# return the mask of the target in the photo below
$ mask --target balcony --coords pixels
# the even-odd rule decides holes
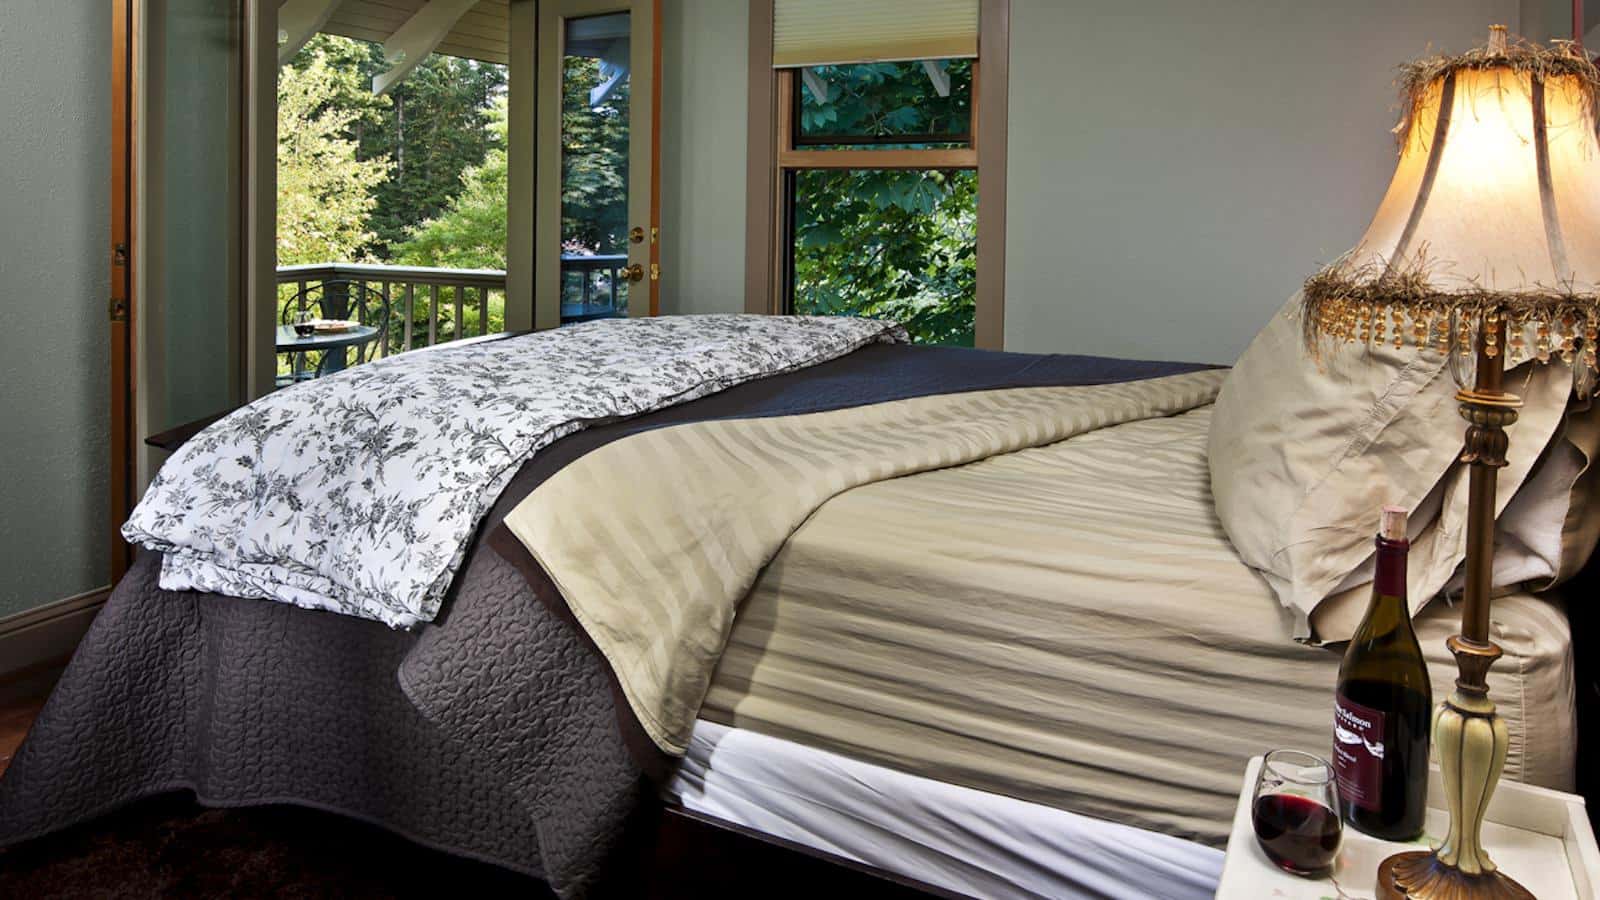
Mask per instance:
[[[278,268],[280,322],[292,322],[294,313],[312,307],[311,312],[325,318],[358,319],[364,324],[387,324],[373,347],[354,350],[355,362],[504,330],[506,273],[502,270],[437,268],[356,263],[318,263]],[[624,270],[628,264],[627,255],[561,255],[562,294],[561,324],[627,315]]]

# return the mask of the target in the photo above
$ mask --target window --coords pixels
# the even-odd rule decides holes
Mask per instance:
[[[787,128],[780,125],[784,171],[781,201],[787,226],[780,244],[783,310],[806,315],[856,315],[900,320],[918,343],[973,345],[975,324],[977,181],[972,143],[972,60],[945,60],[816,67],[782,73],[779,88],[789,93]]]
[[[1003,237],[1004,151],[1004,65],[998,65],[999,114],[985,113],[982,102],[998,85],[983,83],[980,59],[954,58],[788,66],[771,71],[771,134],[766,142],[753,130],[751,150],[773,161],[765,184],[752,172],[751,223],[772,222],[768,236],[754,231],[748,284],[770,312],[891,318],[904,323],[917,343],[996,347],[1001,346],[1002,258],[996,237]],[[1004,52],[1003,16],[989,17],[989,7],[1003,8],[1006,0],[982,0],[985,16],[1001,23],[982,35],[981,47]],[[756,112],[764,77],[756,67],[752,112]],[[987,145],[995,135],[998,155]],[[771,25],[753,22],[752,31]]]

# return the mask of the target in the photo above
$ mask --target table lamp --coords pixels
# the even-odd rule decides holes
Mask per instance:
[[[1436,850],[1392,855],[1378,867],[1379,898],[1531,897],[1514,879],[1498,871],[1479,841],[1484,814],[1506,760],[1509,733],[1488,696],[1486,673],[1503,651],[1489,639],[1497,471],[1506,465],[1507,427],[1515,423],[1522,400],[1505,389],[1505,370],[1528,360],[1571,367],[1576,393],[1586,397],[1595,385],[1600,275],[1600,146],[1595,137],[1600,74],[1581,48],[1565,41],[1542,45],[1508,41],[1504,26],[1493,26],[1486,45],[1463,54],[1428,58],[1402,67],[1403,117],[1396,131],[1401,147],[1395,175],[1368,230],[1356,249],[1305,282],[1303,319],[1308,345],[1390,342],[1448,356],[1467,433],[1460,460],[1470,466],[1464,603],[1460,633],[1447,642],[1460,670],[1455,689],[1435,712],[1432,737],[1450,812],[1450,830]]]

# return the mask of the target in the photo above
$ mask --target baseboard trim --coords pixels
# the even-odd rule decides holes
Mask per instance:
[[[14,675],[65,662],[71,655],[110,594],[111,588],[107,586],[53,602],[0,619],[0,682]]]

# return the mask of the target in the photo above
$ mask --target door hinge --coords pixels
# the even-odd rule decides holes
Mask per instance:
[[[652,245],[658,243],[659,239],[659,226],[652,226],[650,230],[650,241]]]
[[[128,258],[128,249],[126,243],[118,243],[114,246],[113,261],[113,265],[118,266],[126,266]]]
[[[109,317],[111,322],[129,322],[128,306],[125,300],[118,298],[112,298],[109,304]]]
[[[660,274],[660,268],[658,263],[651,263],[649,268],[650,278],[651,281],[658,281]]]

